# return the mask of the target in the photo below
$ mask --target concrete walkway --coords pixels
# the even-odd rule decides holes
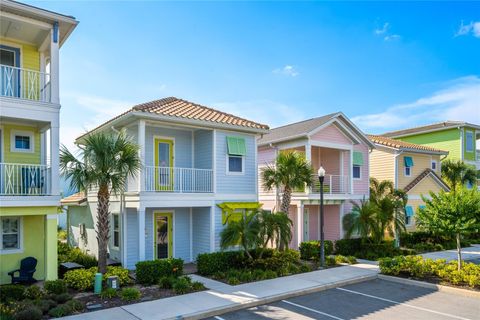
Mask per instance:
[[[284,277],[233,286],[195,275],[191,275],[194,280],[203,282],[210,290],[168,298],[145,302],[67,317],[62,319],[77,320],[111,320],[148,320],[171,319],[199,319],[217,314],[272,302],[278,300],[319,291],[376,278],[378,273],[378,267],[370,264],[359,264],[350,266],[345,266]]]
[[[476,244],[469,247],[462,248],[462,260],[469,261],[475,261],[476,263],[480,263],[480,244]],[[451,250],[440,251],[421,254],[421,256],[425,258],[436,259],[446,259],[447,261],[456,260],[457,258],[457,252],[455,248]]]

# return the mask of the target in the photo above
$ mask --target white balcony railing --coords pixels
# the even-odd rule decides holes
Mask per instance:
[[[0,163],[0,195],[18,196],[19,195],[48,195],[50,191],[50,167],[43,165],[17,164],[5,163]]]
[[[213,170],[209,169],[184,168],[170,167],[157,167],[147,166],[144,171],[145,177],[145,191],[165,192],[188,193],[209,193],[213,192]]]
[[[3,65],[0,65],[0,96],[10,97],[22,99],[34,100],[44,102],[50,102],[50,75],[47,73],[21,68]]]
[[[476,161],[480,161],[480,150],[476,150]]]
[[[350,192],[350,180],[349,176],[339,175],[331,175],[327,174],[324,178],[324,185],[323,190],[325,194],[346,194]],[[311,188],[311,193],[320,193],[320,184],[318,176],[314,176],[313,179],[314,184]]]

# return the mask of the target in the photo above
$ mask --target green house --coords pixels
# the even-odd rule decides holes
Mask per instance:
[[[429,146],[448,151],[450,152],[443,160],[447,159],[460,160],[475,167],[478,172],[480,169],[480,125],[458,121],[447,121],[401,130],[388,132],[382,135],[384,136],[408,142]]]

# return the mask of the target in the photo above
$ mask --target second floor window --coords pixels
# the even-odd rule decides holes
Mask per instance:
[[[353,165],[353,178],[356,179],[361,179],[361,166],[357,165]]]
[[[227,169],[227,174],[244,174],[244,162],[246,154],[246,148],[245,139],[240,137],[227,137],[227,165],[226,163]]]
[[[408,177],[411,176],[411,172],[412,168],[414,165],[413,158],[409,156],[405,156],[404,159],[404,167],[405,167],[404,171],[404,175]]]
[[[473,152],[474,150],[474,145],[473,132],[471,131],[466,131],[466,151],[469,152]]]
[[[436,161],[432,161],[431,164],[431,169],[435,171],[437,170],[437,162]]]
[[[363,155],[363,153],[356,151],[354,151],[353,154],[353,158],[352,175],[354,179],[361,179],[361,169],[364,164]]]
[[[12,130],[11,135],[11,151],[14,152],[32,152],[34,151],[34,147],[33,132]]]

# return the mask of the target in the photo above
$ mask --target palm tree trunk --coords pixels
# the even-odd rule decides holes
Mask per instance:
[[[97,214],[97,227],[96,234],[97,232],[98,250],[98,266],[99,272],[103,274],[106,272],[107,260],[107,253],[110,230],[109,219],[109,199],[110,195],[108,190],[108,186],[100,186],[99,190],[97,194],[98,201]]]
[[[290,204],[291,200],[291,188],[289,187],[285,187],[284,189],[280,211],[285,213],[288,214]]]
[[[461,270],[462,262],[461,248],[460,233],[457,233],[456,235],[457,251],[458,267],[458,271],[460,271]]]

